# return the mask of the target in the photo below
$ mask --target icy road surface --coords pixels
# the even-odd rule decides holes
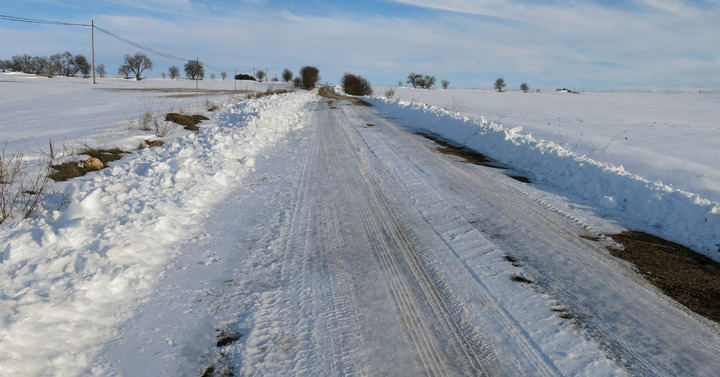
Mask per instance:
[[[154,293],[139,307],[138,314],[119,328],[117,337],[102,350],[87,374],[138,376],[219,376],[229,370],[236,376],[447,376],[470,375],[509,376],[714,376],[720,368],[720,338],[718,328],[675,304],[639,278],[627,265],[612,258],[601,243],[582,239],[579,235],[598,235],[598,226],[589,215],[563,207],[561,200],[506,177],[501,171],[465,163],[436,151],[433,142],[380,117],[372,109],[321,99],[316,105],[310,125],[290,133],[289,138],[256,161],[256,168],[226,200],[209,215],[199,236],[179,246],[178,257],[169,264]]]

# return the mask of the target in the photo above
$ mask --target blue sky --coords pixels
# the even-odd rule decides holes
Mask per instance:
[[[720,90],[720,0],[631,0],[627,1],[573,0],[540,1],[536,0],[447,0],[283,1],[257,0],[26,0],[20,1],[0,0],[0,14],[84,23],[93,18],[97,25],[131,40],[176,56],[192,58],[197,56],[213,72],[251,71],[253,67],[268,69],[271,75],[288,68],[295,72],[303,65],[317,65],[324,81],[337,82],[345,71],[360,74],[376,85],[392,85],[405,78],[410,71],[428,74],[450,81],[453,87],[490,88],[496,78],[503,77],[511,89],[526,81],[532,88],[568,87],[578,89],[624,90],[709,88]],[[0,59],[19,54],[50,55],[65,50],[90,56],[89,30],[85,28],[21,24],[0,21]],[[103,63],[114,74],[124,54],[138,52],[135,48],[100,33],[96,38],[97,64]],[[183,62],[150,55],[155,65],[149,76],[158,76],[171,65],[182,66]]]

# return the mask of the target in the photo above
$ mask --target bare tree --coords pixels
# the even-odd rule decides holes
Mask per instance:
[[[125,55],[124,60],[124,65],[127,65],[131,72],[135,74],[137,81],[141,80],[142,73],[146,70],[151,70],[153,65],[151,60],[143,53],[137,53],[133,56]]]
[[[203,63],[198,60],[190,60],[185,64],[184,69],[187,77],[193,79],[200,79],[204,78],[204,68]]]
[[[498,78],[495,83],[495,88],[498,92],[502,92],[505,86],[506,86],[505,82],[503,78]]]
[[[66,52],[59,55],[61,67],[61,73],[68,77],[74,75],[77,71],[75,67],[73,55],[70,52]]]
[[[216,77],[215,73],[210,73],[209,78],[209,79],[213,80],[217,78]]]
[[[256,72],[256,76],[258,79],[258,81],[262,82],[266,75],[266,74],[263,70],[259,70]]]
[[[426,89],[429,89],[433,87],[437,79],[434,76],[425,75],[423,78],[423,83],[422,87]]]
[[[412,85],[413,88],[416,88],[418,85],[418,80],[420,80],[422,79],[422,75],[411,72],[407,77],[407,83],[411,85]]]
[[[63,68],[62,54],[55,54],[49,57],[50,63],[50,73],[54,75],[57,75],[62,74]]]
[[[222,80],[225,80],[227,76],[227,72],[221,72],[221,74],[220,74],[222,78]]]
[[[303,66],[300,71],[302,83],[302,87],[307,90],[314,89],[316,84],[320,79],[319,74],[319,69],[313,66]]]
[[[125,79],[129,79],[129,76],[131,72],[130,68],[127,65],[123,64],[118,69],[118,74],[122,75]]]
[[[89,77],[90,72],[91,70],[91,66],[86,57],[82,55],[78,55],[74,57],[74,65],[77,73],[78,70],[84,77]]]
[[[442,80],[441,83],[443,89],[447,89],[449,86],[450,82],[447,80]]]
[[[528,93],[529,89],[529,87],[527,83],[522,83],[520,87],[521,89],[524,93]]]
[[[168,71],[170,79],[176,79],[178,76],[179,78],[179,68],[175,66],[170,66],[172,67],[169,67]]]
[[[161,72],[161,76],[164,80],[167,76],[168,75],[164,72]]]
[[[9,60],[0,60],[0,69],[2,72],[6,72],[7,70],[12,69],[12,62]]]
[[[286,69],[283,70],[282,75],[283,81],[288,82],[292,80],[293,74],[290,70],[286,68]]]
[[[97,74],[99,74],[101,78],[105,78],[104,77],[107,72],[106,71],[106,66],[105,68],[104,64],[101,64],[96,67]]]

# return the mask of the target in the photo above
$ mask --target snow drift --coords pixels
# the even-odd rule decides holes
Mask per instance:
[[[690,192],[676,189],[659,181],[654,182],[614,165],[579,155],[551,141],[540,139],[522,131],[521,127],[509,128],[483,117],[472,118],[464,114],[413,102],[380,98],[367,98],[382,115],[394,118],[406,126],[431,132],[479,151],[496,160],[528,175],[536,182],[550,185],[575,199],[594,206],[606,215],[612,216],[628,227],[654,234],[688,246],[716,260],[720,260],[720,204]]]
[[[166,263],[174,257],[176,242],[192,238],[210,209],[219,202],[253,169],[255,157],[284,138],[293,129],[304,126],[309,120],[308,104],[315,100],[315,94],[305,92],[278,96],[271,96],[238,104],[225,104],[215,119],[200,130],[163,147],[144,149],[105,169],[69,183],[58,197],[61,208],[42,212],[34,219],[0,228],[0,369],[4,375],[27,376],[52,375],[65,376],[93,372],[86,369],[102,345],[114,336],[114,326],[131,317],[134,309],[151,290]]]

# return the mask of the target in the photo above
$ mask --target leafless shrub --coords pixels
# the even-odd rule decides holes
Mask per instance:
[[[169,121],[162,121],[155,119],[153,121],[153,130],[156,137],[162,138],[167,136],[171,133],[177,128],[177,124]]]
[[[39,205],[44,194],[49,189],[48,164],[44,161],[39,161],[37,170],[33,171],[32,164],[28,164],[23,158],[22,154],[18,153],[11,155],[7,155],[3,147],[0,157],[0,224],[9,218],[28,218]]]
[[[150,125],[152,124],[154,120],[154,116],[153,115],[150,111],[145,111],[141,116],[138,121],[138,128],[145,131],[150,131],[151,129]]]
[[[386,89],[384,94],[387,99],[392,99],[395,94],[395,88],[391,87],[387,89]]]

